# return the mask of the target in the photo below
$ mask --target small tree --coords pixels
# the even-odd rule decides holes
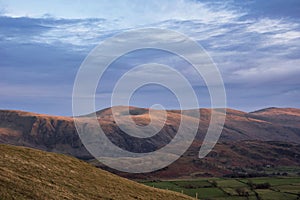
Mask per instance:
[[[235,190],[239,196],[243,196],[248,197],[249,195],[248,191],[244,188],[236,188]]]
[[[255,184],[255,189],[269,189],[271,187],[270,183],[266,182],[265,183],[257,184]]]
[[[211,183],[213,187],[218,187],[218,185],[216,181],[214,179]]]
[[[250,179],[247,184],[248,184],[251,190],[254,190],[255,189],[255,185]]]

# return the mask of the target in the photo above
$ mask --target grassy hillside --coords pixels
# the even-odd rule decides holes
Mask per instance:
[[[105,171],[96,168],[84,162],[74,158],[63,155],[36,150],[28,148],[5,145],[0,145],[0,200],[13,199],[85,199],[163,199],[189,199],[189,197],[174,192],[157,189],[146,186],[140,184],[117,176]]]
[[[293,200],[300,199],[300,181],[299,177],[262,177],[258,178],[238,178],[234,179],[222,178],[205,178],[190,180],[159,181],[144,182],[144,184],[158,188],[167,189],[184,193],[193,197],[197,194],[198,198],[202,199],[221,200],[257,200],[261,199],[266,200]]]

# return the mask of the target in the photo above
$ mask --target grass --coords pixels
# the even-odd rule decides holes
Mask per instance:
[[[274,166],[276,167],[264,168],[264,171],[268,174],[269,174],[276,173],[274,174],[281,173],[288,173],[289,175],[296,176],[300,174],[300,166]]]
[[[118,199],[192,199],[182,194],[150,187],[122,178],[105,171],[101,170],[78,159],[58,154],[45,152],[28,148],[5,145],[0,145],[0,199],[5,200],[42,199],[47,200],[70,199],[78,200]]]
[[[275,200],[279,199],[286,200],[293,199],[297,199],[297,195],[289,194],[281,192],[276,192],[276,191],[261,189],[263,190],[257,190],[257,193],[263,198],[261,199],[268,200]]]
[[[224,195],[223,191],[217,188],[198,188],[200,189],[195,190],[197,189],[191,190],[193,191],[186,193],[191,196],[195,196],[196,191],[198,193],[198,197],[201,199],[202,198],[209,198],[224,197]],[[226,194],[225,196],[227,196]]]
[[[199,198],[206,198],[219,197],[223,197],[224,193],[220,189],[212,187],[212,186],[208,181],[202,180],[204,181],[198,180],[200,181],[172,181],[152,182],[144,182],[144,184],[157,188],[171,190],[189,195],[190,196],[195,197],[197,192]]]
[[[245,183],[241,182],[237,179],[220,179],[222,180],[218,180],[216,181],[218,186],[223,188],[224,187],[236,188],[239,187],[246,187],[247,185]]]
[[[300,184],[300,177],[264,177],[260,178],[253,178],[250,180],[254,183],[258,183],[256,184],[268,182],[269,183],[273,186],[284,185],[296,184]]]
[[[144,185],[122,178],[102,170],[96,168],[84,162],[74,158],[58,154],[45,152],[28,148],[5,145],[0,145],[0,199],[6,200],[15,199],[46,199],[73,199],[77,200],[84,199],[173,199],[192,199],[185,195],[195,197],[197,193],[198,199],[231,200],[253,199],[276,200],[283,199],[287,200],[300,198],[300,177],[281,177],[239,178],[204,178],[189,180],[172,180],[147,182],[143,182]],[[270,183],[269,187],[265,189],[260,189],[250,188],[249,181],[255,184]],[[239,196],[238,189],[247,192],[249,196]]]
[[[175,180],[148,182],[143,182],[144,184],[152,186],[163,189],[173,190],[179,192],[195,197],[197,192],[199,200],[200,199],[227,200],[240,200],[244,199],[255,200],[259,199],[268,200],[293,200],[300,199],[300,177],[265,177],[261,178],[243,178],[245,179],[237,178],[204,178],[189,180]],[[269,188],[263,189],[259,189],[251,188],[247,183],[252,182],[253,184],[257,184],[270,183]],[[245,192],[242,197],[238,194],[237,190],[241,190]]]
[[[300,189],[300,184],[298,185],[284,185],[275,187],[275,189],[276,189],[281,192],[283,192],[295,194],[299,194],[300,192],[299,187]]]

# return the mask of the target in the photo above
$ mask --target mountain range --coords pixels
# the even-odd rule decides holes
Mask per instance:
[[[268,108],[252,112],[245,112],[232,109],[226,109],[226,118],[222,133],[218,143],[213,150],[208,156],[202,159],[198,159],[198,153],[209,124],[212,110],[208,109],[192,110],[200,112],[200,119],[188,114],[183,114],[177,110],[170,110],[166,111],[167,118],[161,130],[154,136],[144,139],[133,137],[125,133],[119,126],[121,124],[130,131],[131,127],[127,125],[130,119],[140,126],[145,126],[149,124],[151,120],[151,110],[145,108],[129,107],[129,114],[125,112],[127,107],[117,107],[117,114],[119,114],[119,125],[112,114],[112,108],[103,109],[95,113],[99,123],[107,136],[113,143],[126,150],[134,152],[151,152],[168,144],[176,134],[181,118],[186,118],[188,121],[199,120],[199,126],[196,137],[191,146],[181,158],[171,165],[158,171],[149,174],[131,175],[122,173],[111,169],[96,161],[92,155],[86,150],[77,133],[72,117],[53,116],[28,112],[8,110],[0,110],[0,143],[30,147],[42,150],[70,155],[89,162],[97,166],[119,174],[124,176],[135,177],[149,177],[153,178],[158,177],[172,178],[198,176],[217,176],[230,174],[245,168],[251,170],[257,170],[261,167],[266,166],[300,166],[300,109],[294,108]],[[86,115],[75,118],[85,124],[92,115]],[[160,120],[158,119],[151,125],[158,126]],[[155,110],[158,116],[164,111]]]

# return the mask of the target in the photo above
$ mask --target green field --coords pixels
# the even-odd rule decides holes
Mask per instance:
[[[257,178],[205,178],[189,180],[179,180],[157,181],[141,182],[144,184],[152,187],[170,190],[186,194],[193,197],[198,197],[198,199],[230,200],[240,200],[244,199],[255,200],[259,199],[266,200],[293,200],[300,199],[300,177],[262,177]]]

